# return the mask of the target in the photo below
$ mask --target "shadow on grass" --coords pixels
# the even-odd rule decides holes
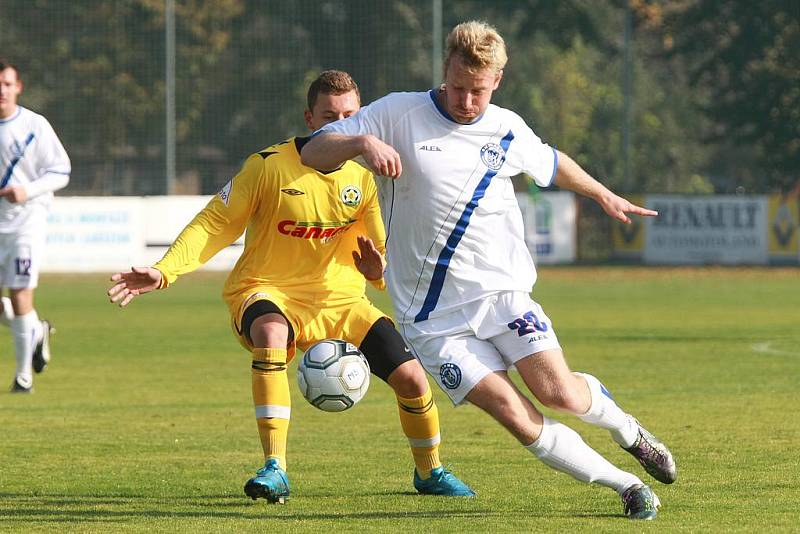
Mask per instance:
[[[12,521],[46,523],[117,523],[134,522],[141,519],[229,519],[251,521],[261,521],[267,519],[272,521],[379,520],[426,519],[439,520],[443,519],[532,518],[551,518],[558,517],[584,519],[623,518],[615,514],[566,514],[551,510],[546,512],[529,510],[497,510],[483,508],[468,510],[439,509],[435,510],[415,510],[415,503],[409,502],[409,509],[401,511],[390,510],[348,511],[342,513],[313,511],[304,506],[301,510],[292,510],[292,502],[285,506],[270,505],[263,501],[254,502],[241,497],[212,495],[184,497],[102,496],[41,495],[0,493],[0,521]],[[421,496],[411,493],[401,494],[417,498],[429,500],[430,496]],[[309,500],[316,500],[321,497],[307,496]]]

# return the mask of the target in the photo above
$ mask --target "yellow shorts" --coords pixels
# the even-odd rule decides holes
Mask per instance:
[[[296,293],[288,294],[271,287],[257,286],[232,298],[228,303],[231,311],[236,310],[232,317],[232,327],[241,345],[251,352],[254,347],[241,330],[241,323],[245,310],[254,303],[260,300],[268,300],[275,304],[288,319],[294,332],[294,339],[287,348],[290,361],[294,356],[296,346],[304,350],[316,342],[332,338],[343,339],[355,345],[359,346],[375,322],[386,315],[372,304],[364,295],[356,297],[323,298],[311,293]]]

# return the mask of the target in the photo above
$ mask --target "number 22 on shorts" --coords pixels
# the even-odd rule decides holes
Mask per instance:
[[[536,331],[542,332],[546,332],[548,328],[547,324],[539,319],[532,311],[528,311],[521,317],[514,320],[507,325],[509,329],[516,330],[520,337],[533,333]]]

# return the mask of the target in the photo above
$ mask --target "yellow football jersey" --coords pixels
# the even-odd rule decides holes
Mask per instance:
[[[351,251],[358,250],[356,236],[363,235],[370,237],[381,252],[385,253],[385,234],[377,198],[377,191],[371,172],[349,160],[337,170],[323,173],[301,164],[299,152],[307,138],[298,137],[289,139],[250,156],[241,170],[195,217],[181,233],[162,259],[154,267],[163,273],[163,286],[169,285],[180,275],[196,269],[220,250],[233,242],[246,230],[244,251],[226,281],[223,294],[229,305],[250,287],[264,285],[280,289],[283,293],[303,295],[323,300],[364,295],[365,279],[355,267]]]

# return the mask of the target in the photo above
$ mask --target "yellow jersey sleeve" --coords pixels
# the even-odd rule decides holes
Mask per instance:
[[[385,257],[386,248],[385,250],[386,235],[378,200],[377,195],[377,188],[374,183],[374,180],[370,177],[368,182],[370,186],[367,190],[365,197],[365,208],[363,218],[368,236],[373,242],[378,251]],[[383,277],[378,280],[368,280],[376,289],[383,290],[387,287],[385,281]]]
[[[181,275],[195,270],[221,250],[235,241],[244,232],[251,214],[256,208],[262,197],[259,190],[262,186],[264,173],[264,165],[262,156],[255,154],[248,158],[240,172],[206,205],[182,231],[160,261],[153,266],[162,273],[162,288],[171,284]]]

